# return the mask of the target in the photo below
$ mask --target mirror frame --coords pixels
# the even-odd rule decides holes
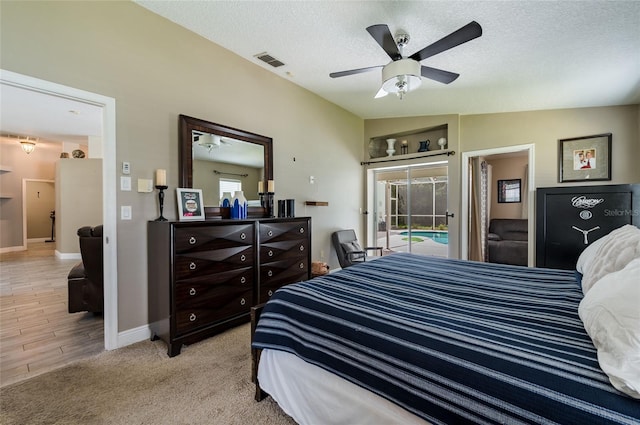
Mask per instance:
[[[231,138],[263,146],[264,150],[264,181],[273,180],[273,153],[272,138],[264,136],[184,115],[179,116],[179,187],[184,188],[193,188],[193,167],[192,134],[193,130]],[[205,208],[205,218],[216,217],[229,218],[229,212],[219,207]],[[257,207],[250,207],[248,211],[250,217],[268,217],[265,208]]]

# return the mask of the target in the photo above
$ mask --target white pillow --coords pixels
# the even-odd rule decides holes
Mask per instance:
[[[608,274],[599,280],[585,296],[579,306],[578,313],[597,350],[598,360],[601,368],[609,377],[610,381],[614,387],[634,398],[640,399],[640,280],[640,257],[632,261],[622,270]]]
[[[584,295],[605,275],[622,269],[632,260],[636,258],[640,258],[640,229],[632,225],[626,225],[614,230],[604,237],[605,240],[597,246],[593,254],[593,258],[590,262],[586,262],[583,267],[582,288]]]
[[[579,273],[584,274],[584,270],[586,266],[591,264],[595,260],[597,251],[598,251],[600,246],[607,238],[611,234],[610,233],[604,236],[600,238],[588,245],[580,255],[577,261],[576,265],[576,269]]]

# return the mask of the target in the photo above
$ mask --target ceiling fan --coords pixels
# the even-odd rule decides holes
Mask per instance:
[[[388,64],[331,73],[330,77],[335,78],[362,73],[382,68],[382,86],[374,98],[383,97],[390,93],[396,93],[400,99],[408,92],[420,86],[422,76],[445,84],[449,84],[459,77],[459,74],[422,65],[418,62],[476,38],[482,36],[482,28],[477,22],[473,21],[468,24],[408,57],[403,56],[403,51],[409,41],[409,36],[405,33],[397,33],[395,40],[386,24],[378,24],[367,27],[367,31],[389,56],[393,60]]]
[[[225,139],[218,135],[198,132],[194,131],[193,134],[193,143],[207,149],[211,152],[211,150],[219,148],[224,145],[231,145],[232,143],[231,139]]]

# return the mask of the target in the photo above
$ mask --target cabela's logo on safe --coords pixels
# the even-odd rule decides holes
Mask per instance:
[[[583,195],[581,196],[577,196],[572,198],[572,206],[579,208],[592,208],[601,203],[605,200],[601,198],[598,199],[594,198],[588,198]]]

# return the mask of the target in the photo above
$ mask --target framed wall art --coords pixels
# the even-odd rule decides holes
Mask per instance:
[[[572,138],[559,140],[559,182],[594,181],[611,180],[611,163],[612,133]]]
[[[204,220],[205,216],[204,211],[203,198],[202,189],[180,188],[176,188],[177,196],[179,220]]]
[[[521,179],[511,179],[509,180],[498,180],[498,203],[521,203]]]

